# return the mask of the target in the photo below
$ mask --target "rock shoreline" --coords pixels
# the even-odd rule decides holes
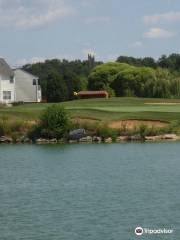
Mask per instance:
[[[52,144],[65,143],[70,144],[77,143],[81,144],[86,143],[105,143],[109,144],[112,143],[131,142],[149,142],[168,141],[176,141],[180,140],[180,136],[179,136],[175,134],[163,134],[165,135],[149,136],[145,136],[143,139],[140,135],[128,136],[119,136],[115,139],[114,139],[110,137],[105,138],[97,136],[88,136],[81,138],[77,140],[66,140],[62,139],[58,140],[56,138],[52,139],[39,138],[39,139],[32,140],[27,137],[22,137],[18,139],[15,140],[10,137],[6,136],[1,136],[0,139],[0,144],[29,144]]]

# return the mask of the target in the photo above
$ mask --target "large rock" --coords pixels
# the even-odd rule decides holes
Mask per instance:
[[[0,143],[12,143],[13,141],[13,139],[9,137],[3,136],[1,136],[0,139]]]
[[[36,139],[36,143],[38,144],[42,144],[49,143],[49,140],[48,139],[38,138],[40,139]]]
[[[178,140],[179,139],[177,135],[175,134],[164,134],[166,135],[162,135],[162,139],[165,140]]]
[[[78,129],[74,130],[69,133],[69,138],[68,136],[69,140],[79,140],[85,137],[86,137],[86,133],[85,129]]]
[[[91,136],[86,136],[88,137],[84,137],[79,140],[80,143],[91,143],[93,140]]]
[[[116,142],[129,141],[130,139],[130,137],[128,136],[120,136],[116,138]]]
[[[135,135],[130,137],[131,141],[141,141],[142,139],[143,138],[139,135]]]
[[[163,138],[162,137],[161,135],[156,135],[158,136],[146,136],[145,139],[147,141],[159,141]]]
[[[163,134],[165,135],[150,136],[146,136],[145,139],[147,141],[153,141],[168,140],[179,140],[179,137],[175,134]]]
[[[100,143],[102,142],[102,138],[98,136],[94,136],[93,138],[93,142]]]
[[[112,141],[113,141],[111,137],[104,139],[104,142],[107,143],[112,143]]]

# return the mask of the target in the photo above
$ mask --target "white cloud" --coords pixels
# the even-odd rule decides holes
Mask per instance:
[[[144,17],[144,22],[147,24],[154,24],[160,22],[180,22],[180,11],[175,12],[171,11],[173,12],[169,12],[161,14],[148,15]]]
[[[0,0],[0,27],[14,27],[26,29],[27,28],[41,27],[51,23],[60,19],[60,18],[68,16],[74,14],[75,11],[71,7],[66,5],[63,0],[50,0],[52,1],[44,0],[33,0],[29,1],[19,0]]]
[[[144,33],[143,37],[148,38],[157,39],[162,38],[167,38],[165,39],[170,38],[171,38],[175,36],[175,33],[159,28],[151,28],[148,32]]]
[[[88,24],[101,23],[109,22],[110,19],[107,17],[94,17],[90,18],[87,18],[85,22]]]
[[[143,42],[141,41],[137,41],[129,45],[129,47],[134,48],[139,48],[143,47]]]

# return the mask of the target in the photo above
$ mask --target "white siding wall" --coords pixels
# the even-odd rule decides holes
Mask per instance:
[[[31,102],[40,102],[41,100],[41,92],[40,86],[36,85],[33,85],[33,79],[36,79],[38,82],[37,78],[30,74],[20,69],[17,69],[16,71],[15,69],[16,87],[16,101]],[[40,90],[38,90],[39,88]]]
[[[14,83],[10,83],[10,79],[5,79],[5,77],[0,76],[0,102],[6,103],[10,103],[15,101],[15,80],[14,78]],[[3,91],[10,91],[11,93],[11,100],[4,100],[3,97]]]

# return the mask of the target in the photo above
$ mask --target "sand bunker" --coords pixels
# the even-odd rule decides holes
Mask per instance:
[[[147,126],[150,127],[162,128],[167,126],[169,124],[166,122],[155,120],[120,120],[118,121],[113,121],[106,125],[109,125],[107,126],[113,129],[126,129],[130,130],[136,128],[137,128],[142,125],[142,124]],[[82,126],[88,124],[97,124],[102,122],[94,119],[82,118],[73,118],[72,121],[77,124],[82,125]]]
[[[131,130],[132,129],[137,128],[143,124],[149,127],[153,127],[160,128],[166,127],[168,124],[169,123],[159,121],[145,120],[123,120],[121,121],[114,121],[109,124],[109,127],[115,129],[121,129],[123,128]]]
[[[180,105],[180,102],[173,102],[175,103],[171,102],[160,102],[152,103],[148,102],[150,103],[143,103],[146,105]]]

